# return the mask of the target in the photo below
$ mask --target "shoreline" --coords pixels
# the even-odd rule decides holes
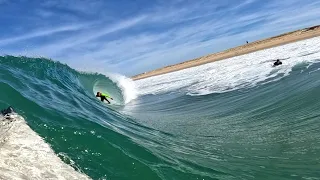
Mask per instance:
[[[138,80],[150,77],[164,74],[181,70],[213,62],[221,60],[254,52],[261,50],[283,45],[303,40],[308,39],[315,37],[320,36],[320,25],[315,26],[298,30],[291,32],[285,33],[280,35],[265,39],[256,41],[243,45],[232,48],[219,52],[213,54],[209,54],[205,56],[182,62],[178,64],[171,65],[144,73],[136,75],[131,77],[132,80]]]

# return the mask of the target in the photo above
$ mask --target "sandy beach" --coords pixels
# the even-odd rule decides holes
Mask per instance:
[[[264,49],[270,48],[281,45],[315,37],[320,36],[320,24],[319,26],[315,26],[308,28],[287,33],[277,36],[253,42],[217,53],[211,54],[198,58],[187,61],[177,64],[168,66],[148,72],[130,77],[134,80],[144,79],[145,78],[163,74],[181,70],[184,69],[201,65],[212,62],[229,58],[253,52]]]

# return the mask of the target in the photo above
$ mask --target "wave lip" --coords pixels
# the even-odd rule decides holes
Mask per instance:
[[[134,82],[130,79],[122,75],[116,74],[112,74],[108,73],[105,79],[98,79],[93,86],[93,93],[96,94],[96,92],[100,91],[101,92],[107,93],[112,97],[113,97],[116,102],[117,105],[124,105],[128,103],[134,99],[137,98],[137,94],[136,89]]]

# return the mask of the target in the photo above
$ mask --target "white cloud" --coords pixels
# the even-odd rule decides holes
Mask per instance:
[[[63,26],[52,29],[39,29],[33,32],[26,34],[20,36],[3,39],[0,39],[0,46],[6,45],[26,40],[40,37],[44,36],[48,36],[52,35],[56,33],[60,33],[68,31],[76,31],[80,29],[85,27],[87,25],[82,25],[82,24],[80,25],[73,25]]]
[[[172,64],[241,44],[247,40],[251,41],[303,27],[312,25],[319,24],[320,3],[309,0],[302,2],[297,0],[271,1],[246,0],[242,1],[222,1],[209,1],[203,0],[187,2],[178,0],[167,2],[158,1],[154,6],[142,9],[125,18],[117,19],[117,16],[102,16],[101,9],[108,12],[107,6],[103,6],[103,1],[95,1],[76,3],[76,6],[68,7],[74,0],[67,3],[60,1],[50,1],[43,5],[47,7],[64,7],[89,16],[97,17],[96,22],[89,26],[71,29],[72,34],[40,44],[34,44],[33,48],[27,48],[26,55],[37,56],[44,56],[63,61],[78,69],[96,71],[107,71],[111,70],[131,75],[153,69],[165,65]],[[47,36],[69,30],[59,26],[52,30],[31,32],[18,37],[0,40],[0,46],[9,43],[16,43],[20,41]],[[43,17],[52,16],[57,16],[57,14],[42,12]],[[7,49],[7,51],[17,54],[22,53],[18,50]],[[89,14],[86,5],[91,8]],[[91,14],[95,10],[97,14]]]
[[[76,49],[78,47],[82,48],[80,47],[86,48],[86,46],[90,46],[90,41],[93,41],[107,35],[111,33],[114,33],[118,31],[124,30],[133,26],[134,26],[143,20],[145,17],[141,16],[130,19],[122,21],[112,25],[108,25],[105,27],[99,27],[93,26],[86,31],[81,33],[76,34],[72,36],[53,43],[49,43],[48,45],[45,45],[40,48],[36,48],[29,50],[29,54],[34,55],[39,55],[44,54],[48,56],[54,56],[59,53],[68,50],[68,48],[72,48]],[[105,42],[101,41],[99,43],[102,47],[104,43]],[[80,49],[78,49],[82,52],[84,51]]]

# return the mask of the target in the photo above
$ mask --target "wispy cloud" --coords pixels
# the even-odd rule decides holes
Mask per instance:
[[[28,3],[29,9],[37,9],[27,16],[33,20],[19,24],[19,21],[13,22],[18,27],[25,28],[25,33],[18,35],[8,30],[6,38],[0,39],[0,46],[3,53],[19,54],[33,56],[44,56],[65,62],[77,69],[102,72],[113,71],[129,75],[143,72],[166,65],[172,64],[242,44],[246,40],[252,41],[256,40],[299,28],[320,24],[320,3],[312,0],[301,1],[297,0],[285,0],[281,1],[273,0],[268,1],[254,0],[208,1],[204,0],[194,1],[183,0],[165,1],[132,1],[125,3],[96,0],[84,1],[74,1],[51,0],[40,3],[32,2]],[[42,24],[41,28],[36,26],[32,29],[31,23]],[[22,4],[14,4],[9,7],[13,9]]]
[[[30,32],[27,34],[22,35],[4,39],[0,39],[0,46],[6,45],[26,40],[40,37],[45,36],[49,36],[57,33],[61,33],[69,31],[76,31],[86,26],[84,25],[69,25],[67,26],[63,26],[51,29],[37,29],[36,31]]]
[[[99,46],[102,46],[104,42],[103,39],[109,34],[116,33],[114,32],[122,31],[131,27],[134,26],[145,18],[145,17],[141,16],[130,19],[122,21],[114,24],[108,25],[105,26],[107,27],[100,26],[98,27],[94,26],[89,29],[88,30],[74,35],[70,37],[65,38],[54,43],[49,43],[39,49],[40,48],[35,48],[30,50],[29,53],[32,54],[45,53],[46,55],[53,56],[59,54],[59,52],[63,53],[64,51],[68,51],[69,47],[70,48],[74,50],[77,51],[77,47],[79,47],[79,51],[83,52],[85,48],[86,49],[89,49],[90,47],[99,48]],[[52,49],[56,50],[53,53]]]

